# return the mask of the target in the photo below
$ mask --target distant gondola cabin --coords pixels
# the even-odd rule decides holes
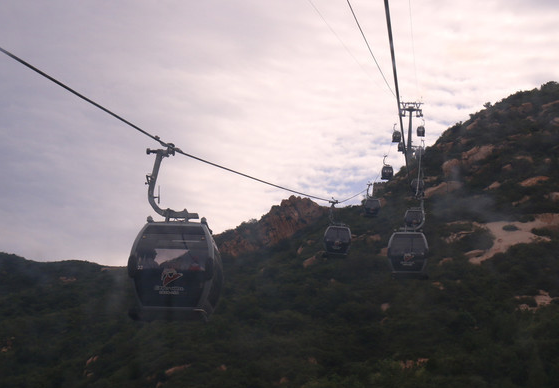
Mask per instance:
[[[388,165],[384,165],[382,168],[381,173],[381,179],[385,180],[389,180],[392,178],[394,173],[393,170],[392,166]]]
[[[381,203],[379,199],[377,198],[366,198],[365,201],[363,205],[364,211],[364,215],[367,216],[372,217],[378,215],[379,212],[381,207]]]
[[[324,236],[324,246],[327,254],[340,255],[344,256],[348,254],[351,242],[351,232],[349,227],[341,225],[330,225],[326,230]]]
[[[406,226],[406,227],[414,229],[419,228],[421,227],[424,221],[424,211],[420,208],[413,208],[406,210],[406,212],[404,218],[404,222]]]

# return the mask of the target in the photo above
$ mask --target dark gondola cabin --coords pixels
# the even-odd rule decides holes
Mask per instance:
[[[348,254],[351,242],[351,232],[349,227],[341,225],[330,225],[326,230],[324,236],[324,246],[327,254],[338,255],[342,255],[344,256]]]
[[[386,180],[390,180],[393,176],[393,170],[392,166],[388,165],[384,165],[382,168],[381,173],[381,179]]]
[[[173,320],[207,319],[214,310],[219,299],[223,281],[223,272],[220,254],[206,224],[191,222],[169,221],[171,222],[148,222],[139,233],[133,245],[128,263],[128,274],[133,279],[137,298],[137,307],[131,310],[129,314],[133,319],[150,321],[158,319]]]
[[[417,127],[417,136],[420,137],[424,137],[425,135],[425,127],[422,125],[421,125]]]
[[[406,211],[404,218],[404,222],[407,228],[411,228],[411,229],[415,230],[419,228],[423,225],[424,221],[424,211],[420,208],[411,208]]]
[[[397,131],[393,131],[392,136],[392,142],[395,143],[400,143],[401,139],[401,133]]]
[[[425,270],[427,262],[428,250],[428,246],[427,241],[423,233],[419,232],[413,232],[402,231],[393,233],[389,241],[387,253],[393,276],[396,277],[411,277],[426,278]]]
[[[369,217],[373,217],[378,215],[379,212],[381,207],[381,203],[379,199],[377,198],[367,198],[364,203],[363,205],[364,211],[364,215]]]

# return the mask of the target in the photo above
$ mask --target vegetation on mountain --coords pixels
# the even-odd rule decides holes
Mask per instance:
[[[311,221],[286,222],[281,209],[308,200],[293,198],[273,210],[275,217],[291,228],[291,235],[269,245],[251,241],[251,249],[241,252],[242,239],[269,235],[270,215],[215,237],[218,244],[235,247],[222,250],[226,281],[219,306],[208,322],[134,322],[126,314],[134,302],[133,288],[124,268],[107,268],[93,263],[74,261],[39,264],[11,254],[0,253],[0,386],[5,387],[294,387],[552,387],[559,386],[559,264],[559,226],[552,222],[542,224],[530,232],[541,238],[528,243],[513,244],[478,263],[471,260],[475,252],[489,252],[499,241],[487,226],[490,222],[505,221],[499,232],[505,235],[519,232],[522,226],[548,213],[559,214],[559,141],[559,85],[552,81],[533,91],[519,92],[472,115],[469,120],[449,128],[424,155],[427,218],[424,229],[430,247],[429,280],[392,279],[385,251],[391,232],[402,225],[405,209],[415,205],[404,169],[394,179],[374,189],[384,204],[377,218],[364,218],[360,205],[338,208],[335,217],[349,225],[354,236],[347,258],[325,257],[321,238],[328,224],[327,211]],[[231,235],[240,243],[230,244]]]

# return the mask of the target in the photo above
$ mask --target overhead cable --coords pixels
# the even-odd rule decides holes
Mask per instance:
[[[415,50],[414,35],[413,30],[412,13],[411,4],[411,0],[408,0],[409,11],[410,31],[412,47],[412,51],[414,68],[415,81],[416,85],[416,90],[419,95],[419,86],[417,72],[416,59]]]
[[[386,17],[388,34],[391,54],[394,80],[399,120],[402,137],[402,141],[404,146],[404,152],[406,168],[409,175],[408,160],[408,150],[409,144],[405,144],[405,137],[402,117],[401,112],[401,106],[399,90],[397,72],[395,55],[394,44],[391,25],[390,12],[389,7],[388,0],[384,0]]]
[[[365,42],[368,49],[379,71],[380,72],[385,83],[393,95],[396,96],[394,92],[390,86],[376,59],[368,42],[359,22],[353,9],[349,0],[346,0],[347,2],[357,25]]]
[[[329,29],[339,41],[346,51],[353,59],[357,64],[371,79],[376,85],[376,80],[372,76],[358,60],[343,41],[333,28],[328,22],[325,18],[320,11],[312,1],[313,0],[307,0],[313,8]],[[389,87],[389,91],[393,94],[392,89],[391,91]]]
[[[107,113],[130,126],[147,136],[159,142],[163,146],[167,147],[168,145],[161,141],[160,141],[158,137],[152,135],[130,122],[99,104],[74,90],[56,79],[20,58],[8,51],[0,47],[0,51],[22,64],[46,78],[63,88],[75,95],[91,104]]]
[[[133,128],[148,137],[156,141],[164,147],[173,149],[175,152],[204,163],[241,176],[282,190],[321,201],[330,202],[328,199],[304,193],[261,179],[252,176],[212,162],[185,152],[175,146],[171,143],[167,143],[161,140],[159,136],[155,136],[120,116],[96,102],[78,92],[51,76],[6,50],[0,47],[0,51],[20,63],[51,81],[80,98],[105,112]],[[361,192],[339,203],[344,202],[349,200],[362,193]]]
[[[346,202],[350,200],[367,191],[367,189],[365,189],[361,191],[350,197],[340,201],[337,201],[337,203],[342,203]]]

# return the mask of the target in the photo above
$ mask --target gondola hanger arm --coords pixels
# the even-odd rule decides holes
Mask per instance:
[[[372,198],[373,198],[374,192],[374,184],[372,182],[368,182],[367,186],[366,197],[367,199]],[[369,192],[371,189],[371,194],[369,194]],[[371,188],[371,187],[373,187],[372,191]]]
[[[198,219],[199,217],[197,213],[190,213],[185,209],[181,211],[176,211],[169,208],[165,209],[161,209],[155,199],[160,197],[154,195],[154,190],[160,167],[163,158],[171,155],[175,155],[175,151],[176,149],[173,144],[169,144],[167,149],[161,149],[153,150],[148,148],[146,151],[147,154],[156,154],[156,156],[152,172],[150,175],[146,175],[146,183],[148,186],[148,201],[156,213],[164,217],[167,222],[170,219],[183,219],[187,221],[190,219]]]

